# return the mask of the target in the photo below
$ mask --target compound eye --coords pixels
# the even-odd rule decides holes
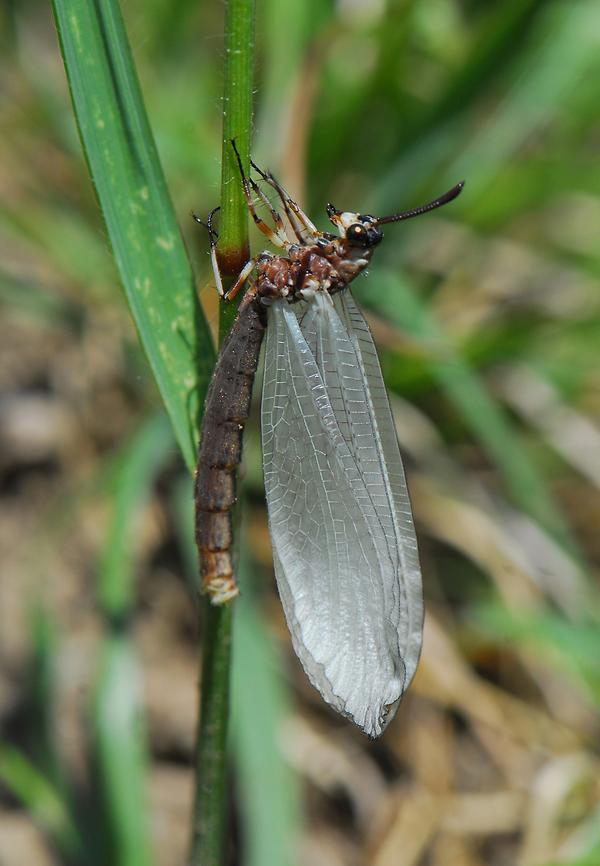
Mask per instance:
[[[350,242],[354,242],[359,243],[367,242],[367,233],[365,227],[358,223],[350,225],[346,231],[346,237]]]

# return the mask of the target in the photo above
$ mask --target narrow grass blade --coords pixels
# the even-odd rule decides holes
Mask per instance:
[[[239,601],[235,620],[232,677],[232,745],[235,755],[241,799],[241,812],[247,851],[243,866],[293,866],[299,856],[296,848],[301,822],[300,795],[297,777],[283,758],[281,740],[289,707],[282,676],[277,667],[277,651],[247,591]]]
[[[127,613],[133,603],[134,589],[133,585],[134,573],[133,569],[136,552],[134,540],[134,532],[138,518],[151,486],[174,445],[166,417],[162,413],[146,422],[123,453],[113,471],[110,486],[114,496],[114,509],[106,541],[100,569],[99,598],[106,616],[121,617]]]
[[[150,488],[172,446],[172,434],[163,415],[149,420],[126,450],[112,478],[115,489],[114,511],[100,571],[99,594],[105,618],[106,633],[102,647],[100,668],[94,694],[93,718],[96,758],[100,773],[100,792],[104,811],[108,819],[111,837],[111,859],[115,866],[149,866],[151,859],[145,792],[146,764],[145,741],[141,717],[140,673],[126,624],[131,618],[134,595],[133,588],[135,555],[134,530]]]
[[[50,834],[56,841],[60,849],[70,858],[81,853],[81,845],[77,830],[71,819],[69,808],[62,795],[52,784],[27,758],[22,752],[10,745],[0,743],[0,781],[21,801],[28,811]]]
[[[491,184],[504,167],[542,130],[546,129],[569,102],[578,95],[582,84],[596,73],[594,69],[600,49],[600,30],[597,4],[592,0],[581,0],[579,4],[569,5],[558,4],[547,9],[534,43],[535,50],[521,58],[514,71],[513,78],[504,97],[489,117],[487,123],[474,132],[445,173],[445,178],[458,176],[468,178],[470,200],[478,204],[481,199],[485,208]],[[548,184],[549,191],[555,184]]]
[[[141,693],[140,675],[136,658],[127,635],[112,633],[104,641],[99,672],[93,705],[94,745],[100,776],[100,793],[103,813],[107,819],[110,838],[109,848],[113,866],[148,866],[152,863],[147,802],[147,794],[145,790],[146,764],[145,740],[140,715]]]
[[[86,4],[73,0],[53,0],[54,13],[76,117],[87,160],[127,297],[144,347],[188,466],[192,469],[195,459],[198,416],[215,358],[209,332],[196,297],[192,273],[162,173],[146,114],[117,0],[97,0]]]
[[[30,685],[32,708],[32,722],[31,741],[37,765],[57,789],[64,792],[65,799],[68,797],[55,730],[57,720],[60,716],[60,710],[56,705],[57,689],[56,676],[57,678],[56,663],[58,655],[57,626],[43,605],[40,598],[32,604],[30,615],[30,630],[33,648]]]
[[[501,642],[509,641],[536,654],[536,658],[554,670],[558,667],[585,690],[596,706],[600,707],[600,637],[598,610],[591,606],[585,621],[570,622],[551,611],[542,611],[520,616],[497,603],[476,609],[476,616],[480,626],[486,633]]]

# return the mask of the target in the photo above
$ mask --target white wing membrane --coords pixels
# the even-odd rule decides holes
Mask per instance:
[[[311,302],[293,305],[277,300],[269,311],[262,409],[262,428],[265,483],[277,582],[296,651],[313,685],[335,709],[351,718],[370,736],[379,736],[414,674],[420,651],[423,613],[420,574],[412,515],[393,422],[374,344],[367,326],[347,289],[333,298],[319,291]]]

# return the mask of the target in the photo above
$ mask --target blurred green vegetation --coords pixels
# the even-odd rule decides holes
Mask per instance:
[[[596,166],[599,135],[600,9],[593,1],[387,0],[287,3],[259,3],[255,160],[273,169],[323,228],[325,203],[386,214],[425,201],[464,177],[463,196],[441,213],[389,229],[371,272],[356,285],[356,296],[370,313],[395,411],[415,506],[428,599],[429,630],[414,692],[381,745],[368,745],[327,714],[296,671],[281,675],[286,637],[274,595],[263,511],[256,429],[247,431],[245,585],[236,623],[230,862],[259,866],[301,863],[441,864],[452,847],[457,866],[527,863],[590,865],[600,861],[597,737],[599,730],[598,574],[600,527],[600,175]],[[131,324],[77,134],[49,7],[37,0],[4,6],[0,156],[0,327],[2,404],[0,529],[7,559],[2,587],[0,782],[0,862],[135,864],[181,862],[186,843],[193,678],[195,560],[189,537],[191,493],[156,389]],[[189,218],[216,205],[220,179],[222,4],[127,0],[123,12],[153,135],[209,324],[217,322],[205,238]],[[441,792],[448,800],[481,793],[480,830],[448,830],[448,817],[430,825],[422,850],[390,846],[410,802],[430,804]],[[514,797],[515,817],[499,825],[483,817],[490,789]],[[165,264],[161,289],[164,303],[188,277],[182,247],[176,270]],[[440,743],[447,743],[447,760],[480,773],[441,786]],[[423,726],[424,751],[437,755],[437,776],[429,777],[421,751],[406,746]],[[199,368],[205,375],[214,356],[205,330],[196,348]],[[350,767],[354,766],[378,811],[369,812]],[[166,334],[173,325],[172,311],[156,308]],[[177,438],[194,450],[182,418]],[[299,699],[294,710],[287,682],[291,679]],[[500,814],[497,800],[484,815]],[[498,776],[484,776],[490,760]]]

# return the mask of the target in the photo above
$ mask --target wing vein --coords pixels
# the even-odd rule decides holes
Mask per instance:
[[[397,703],[414,672],[419,653],[422,610],[416,542],[396,437],[376,353],[366,323],[347,292],[333,304],[328,295],[318,293],[314,301],[293,307],[284,301],[274,303],[269,311],[262,413],[265,484],[277,582],[296,651],[312,683],[337,710],[349,716],[371,736],[379,735],[390,718],[389,707]]]

